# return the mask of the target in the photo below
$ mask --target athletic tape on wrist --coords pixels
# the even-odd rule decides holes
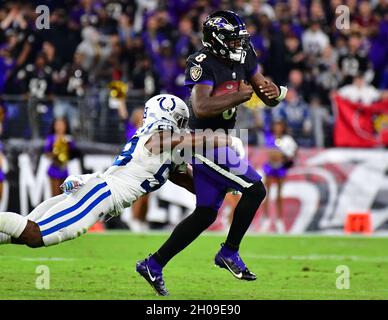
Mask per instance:
[[[280,101],[282,101],[286,96],[288,89],[287,87],[283,86],[279,86],[280,91],[280,95],[276,98],[275,99],[275,100]]]

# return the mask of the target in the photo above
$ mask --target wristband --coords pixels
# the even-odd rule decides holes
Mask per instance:
[[[285,98],[288,91],[288,88],[284,86],[279,86],[280,91],[280,95],[276,98],[275,99],[275,100],[280,101],[281,101]]]

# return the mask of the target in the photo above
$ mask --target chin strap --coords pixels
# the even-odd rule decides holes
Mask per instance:
[[[284,86],[279,86],[280,93],[278,97],[276,98],[275,99],[275,100],[280,101],[284,100],[288,91],[288,88]]]

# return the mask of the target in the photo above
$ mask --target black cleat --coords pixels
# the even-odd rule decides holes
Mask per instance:
[[[221,250],[220,250],[215,257],[215,265],[221,268],[227,269],[234,277],[240,280],[242,280],[253,281],[257,279],[256,275],[248,270],[248,269],[237,252],[233,255],[229,257],[224,256],[221,252]]]
[[[169,293],[165,287],[164,281],[163,278],[162,273],[160,272],[153,271],[149,265],[149,258],[137,262],[136,265],[136,271],[144,278],[145,278],[155,291],[158,295],[164,296],[168,296],[170,294]]]

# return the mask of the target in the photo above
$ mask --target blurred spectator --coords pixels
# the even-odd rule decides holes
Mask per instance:
[[[372,65],[375,76],[373,81],[373,85],[380,88],[388,88],[388,83],[385,79],[387,72],[388,68],[388,9],[382,16],[381,14],[381,20],[379,23],[378,27],[373,30],[370,34],[369,41],[370,48],[368,57]],[[383,7],[380,11],[384,12]],[[386,7],[388,7],[388,3],[386,2]]]
[[[309,17],[308,16],[308,11],[306,6],[306,2],[302,0],[289,0],[288,3],[288,8],[290,17],[302,25],[306,25],[308,21]]]
[[[275,12],[272,6],[264,1],[260,0],[253,0],[246,3],[244,4],[245,8],[245,12],[249,15],[250,14],[257,14],[264,15],[270,19],[268,20],[274,20],[275,18]]]
[[[321,26],[327,25],[326,24],[326,17],[324,9],[322,3],[324,2],[320,0],[313,0],[311,1],[310,10],[310,17],[309,17],[311,21],[316,21],[320,22]]]
[[[64,8],[57,8],[52,11],[50,18],[50,29],[44,30],[41,34],[45,39],[53,44],[55,48],[55,52],[56,58],[61,64],[59,68],[63,66],[64,64],[69,63],[73,60],[73,56],[76,49],[78,45],[81,41],[81,36],[79,30],[75,26],[69,16],[69,15]]]
[[[373,11],[376,13],[378,19],[382,19],[388,12],[388,2],[385,0],[378,0],[378,2],[376,6]]]
[[[321,25],[321,21],[317,19],[311,20],[309,28],[303,33],[302,38],[303,51],[308,55],[313,58],[318,57],[329,44],[329,37],[322,30]]]
[[[92,25],[96,26],[99,21],[99,15],[98,13],[100,9],[100,2],[91,0],[79,0],[77,4],[73,8],[71,12],[71,16],[73,21],[75,22],[78,27]]]
[[[127,78],[131,79],[132,81],[132,77],[134,69],[138,66],[139,61],[145,57],[146,55],[144,44],[141,37],[139,36],[134,36],[132,39],[127,42],[127,46],[124,59],[127,65],[126,64]]]
[[[365,73],[368,68],[368,61],[367,57],[365,53],[362,49],[362,36],[358,33],[352,33],[348,39],[347,48],[347,52],[339,56],[338,61],[338,65],[343,79],[342,84],[343,85],[352,83],[353,77],[360,73]]]
[[[284,59],[285,69],[289,72],[293,69],[297,69],[301,71],[305,70],[305,61],[306,57],[302,49],[302,47],[298,38],[294,35],[289,35],[285,40],[286,50]]]
[[[81,54],[75,53],[73,63],[66,64],[58,71],[54,72],[53,76],[54,84],[54,91],[56,96],[54,100],[54,118],[65,118],[70,119],[70,123],[69,123],[71,130],[75,133],[79,131],[80,127],[80,101],[79,99],[85,96],[86,85],[88,84],[88,76],[81,64],[82,61]]]
[[[370,104],[380,99],[388,97],[388,90],[381,91],[372,86],[367,84],[362,74],[359,74],[354,77],[352,84],[345,85],[338,90],[338,92],[342,97],[347,99],[355,103]]]
[[[112,35],[117,33],[117,20],[110,15],[108,11],[102,8],[98,8],[97,10],[98,18],[98,22],[96,27],[99,33],[103,35]]]
[[[133,89],[140,91],[144,96],[149,97],[159,93],[160,89],[159,76],[155,70],[153,69],[151,60],[147,56],[143,56],[139,62],[133,72],[132,81],[133,85]]]
[[[277,108],[274,109],[275,115],[275,119],[284,121],[287,125],[289,134],[293,136],[297,140],[298,145],[306,147],[310,147],[313,145],[312,136],[312,129],[311,116],[309,108],[305,101],[298,95],[297,91],[293,88],[289,88],[288,93],[285,100],[282,101]]]
[[[117,31],[121,43],[125,43],[130,39],[132,38],[134,33],[132,24],[130,18],[127,14],[121,14],[118,20],[118,24]]]
[[[37,56],[34,64],[29,64],[19,71],[17,75],[17,79],[18,83],[21,93],[27,93],[31,97],[39,99],[43,99],[44,98],[52,93],[52,69],[47,63],[47,56],[43,53],[37,54]]]
[[[76,50],[76,53],[81,55],[81,63],[82,67],[85,71],[89,73],[91,81],[94,81],[96,75],[100,70],[105,61],[108,59],[112,51],[109,37],[99,34],[95,28],[88,26],[83,29],[82,34],[83,41],[79,44]]]
[[[285,41],[286,37],[290,35],[291,31],[290,24],[288,20],[282,20],[280,26],[280,32],[275,32],[275,30],[272,30],[273,34],[271,34],[271,41],[269,51],[269,57],[267,66],[267,70],[269,74],[275,83],[286,83],[288,76],[288,71],[283,65],[284,59],[286,55],[286,48]]]
[[[0,46],[0,94],[2,94],[9,80],[13,69],[15,65],[15,61],[12,55],[10,47],[13,46],[8,44],[4,44]]]
[[[44,152],[52,161],[48,171],[48,175],[50,178],[52,196],[58,195],[62,193],[60,186],[69,174],[67,168],[68,163],[76,149],[75,144],[71,136],[67,121],[63,118],[59,118],[53,122],[50,135],[47,137],[44,148]]]
[[[288,81],[288,86],[292,87],[297,93],[299,95],[303,98],[304,101],[309,101],[312,89],[311,86],[310,82],[306,79],[305,78],[305,73],[304,73],[299,69],[292,69],[289,74]]]
[[[162,75],[161,80],[163,88],[168,92],[172,92],[174,84],[174,78],[173,80],[175,69],[176,63],[176,59],[173,54],[172,44],[169,40],[165,40],[161,45],[159,58],[158,56],[157,60],[159,61],[156,66],[159,66],[158,70],[158,74]]]
[[[319,97],[320,101],[326,105],[329,105],[331,102],[329,97],[331,91],[338,87],[341,79],[338,70],[337,61],[338,57],[337,52],[333,50],[333,47],[327,46],[322,53],[321,57],[317,61],[317,65],[313,68],[312,73],[315,80],[315,88],[310,88],[309,93],[315,92]]]
[[[144,18],[146,13],[151,12],[157,9],[159,2],[158,0],[137,0],[136,3],[137,5],[137,9],[134,18],[134,30],[136,33],[140,32],[143,28],[144,22]]]
[[[252,21],[248,19],[247,22],[247,31],[249,32],[250,36],[251,42],[256,52],[257,57],[260,64],[266,64],[268,59],[268,43],[266,43],[266,40],[264,36],[260,33],[259,33],[257,24],[252,20]]]
[[[181,56],[178,58],[178,62],[174,69],[174,71],[172,75],[172,79],[169,93],[173,94],[179,97],[184,100],[188,100],[188,99],[190,95],[190,91],[188,87],[184,85],[185,77],[186,60],[186,56]]]
[[[34,64],[29,64],[17,73],[15,86],[16,84],[21,93],[25,94],[28,98],[28,110],[31,133],[33,138],[41,137],[46,135],[50,124],[52,120],[52,69],[47,63],[47,59],[44,53],[37,54],[37,56]]]
[[[28,22],[26,18],[26,10],[28,6],[24,7],[18,2],[7,2],[8,12],[4,19],[1,21],[0,26],[1,30],[9,34],[13,34],[16,38],[17,41],[14,45],[12,49],[12,54],[15,59],[17,67],[23,66],[25,63],[29,62],[28,59],[34,47],[36,41],[36,37],[30,28]]]
[[[332,146],[332,141],[327,141],[331,137],[333,121],[333,117],[331,116],[329,111],[327,107],[323,106],[319,97],[315,95],[311,100],[310,105],[311,119],[312,123],[312,127],[314,139],[314,146],[319,148],[328,147]]]
[[[41,52],[45,55],[47,64],[53,70],[57,70],[61,65],[61,61],[59,61],[59,57],[56,53],[56,49],[54,45],[50,42],[48,41],[44,41],[42,44],[42,48]]]
[[[364,35],[368,35],[372,32],[374,32],[374,29],[377,28],[378,22],[377,17],[373,14],[371,5],[370,1],[366,1],[364,0],[359,3],[358,8],[358,14],[355,18],[355,22],[361,27],[361,30]]]
[[[263,223],[264,232],[268,231],[272,223],[275,222],[276,229],[278,233],[285,233],[285,225],[283,219],[283,209],[282,188],[288,170],[293,164],[297,149],[297,144],[291,136],[287,134],[287,127],[285,121],[278,120],[273,123],[271,132],[266,136],[265,146],[269,149],[268,156],[268,160],[264,165],[263,169],[265,174],[265,183],[268,194],[264,203],[264,210],[262,220],[268,220]],[[271,221],[272,220],[269,214],[269,207],[270,191],[272,185],[276,185],[277,189],[276,204],[276,221]]]
[[[126,138],[127,141],[131,139],[134,135],[136,133],[137,129],[141,127],[143,123],[144,108],[143,106],[139,106],[134,108],[129,119],[127,119]]]
[[[156,69],[162,71],[158,65],[158,61],[162,44],[164,41],[168,40],[165,34],[161,30],[161,25],[157,15],[155,14],[148,18],[146,30],[142,32],[142,39],[144,43],[145,49],[147,53],[151,59]]]
[[[175,51],[175,57],[183,56],[187,57],[199,47],[199,37],[193,31],[193,25],[192,20],[188,17],[183,17],[180,21],[178,31],[175,35],[176,40]]]
[[[108,104],[110,109],[114,109],[116,110],[120,120],[122,120],[127,121],[129,116],[128,117],[128,112],[127,108],[126,101],[128,90],[128,85],[120,80],[115,80],[117,81],[113,81],[108,84],[109,93]]]
[[[261,143],[264,139],[262,137],[263,133],[258,130],[263,129],[260,131],[266,132],[266,128],[264,128],[264,122],[266,125],[268,119],[264,119],[265,114],[264,111],[268,108],[261,108],[256,105],[251,107],[246,102],[243,106],[239,107],[239,112],[237,113],[236,124],[236,128],[241,128],[248,129],[248,136],[244,135],[241,136],[239,132],[236,134],[242,139],[244,144],[253,145],[257,145]],[[267,111],[271,111],[269,108]]]

